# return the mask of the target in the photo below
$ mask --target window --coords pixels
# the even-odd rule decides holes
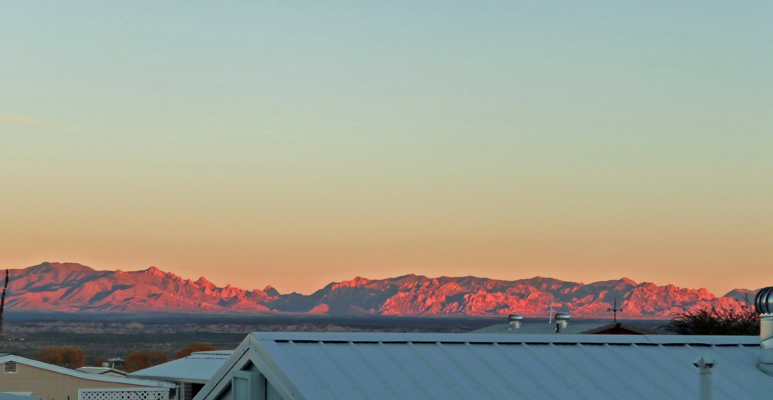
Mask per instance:
[[[4,365],[4,373],[17,373],[18,369],[17,368],[17,363],[15,362],[6,362]]]

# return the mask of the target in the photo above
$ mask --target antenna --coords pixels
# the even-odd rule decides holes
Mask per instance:
[[[616,315],[618,312],[622,312],[622,309],[617,307],[617,305],[616,298],[615,298],[613,307],[608,309],[607,311],[609,312],[609,311],[613,312],[614,318],[614,322],[617,322]]]
[[[552,299],[551,302],[549,316],[549,324],[552,324],[553,316],[553,305],[554,301]]]

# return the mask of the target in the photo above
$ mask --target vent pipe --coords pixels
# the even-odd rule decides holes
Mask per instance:
[[[520,314],[512,314],[508,316],[509,326],[508,330],[515,330],[520,328],[523,318],[524,317]]]
[[[555,314],[555,319],[557,323],[557,325],[556,332],[560,332],[560,330],[567,328],[569,321],[570,317],[569,313],[563,312],[559,312]]]
[[[756,310],[760,315],[760,362],[757,368],[767,374],[773,376],[773,287],[767,287],[760,290],[755,297],[755,306]]]
[[[699,369],[699,400],[713,400],[713,376],[712,369],[717,363],[709,357],[705,356],[701,356],[692,364]]]

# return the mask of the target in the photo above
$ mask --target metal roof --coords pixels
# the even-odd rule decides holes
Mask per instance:
[[[606,335],[416,334],[328,333],[252,333],[195,399],[217,398],[209,396],[227,383],[230,371],[245,357],[249,357],[285,399],[458,399],[484,398],[641,399],[675,399],[696,398],[698,389],[698,370],[691,364],[700,356],[709,356],[719,362],[714,369],[715,399],[768,398],[773,391],[773,378],[756,369],[759,356],[759,341],[758,337]]]
[[[128,377],[143,379],[154,379],[178,382],[197,383],[206,383],[232,354],[233,350],[219,350],[215,351],[195,352],[189,356],[145,369],[130,373]]]

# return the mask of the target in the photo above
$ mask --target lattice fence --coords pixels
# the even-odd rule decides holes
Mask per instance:
[[[169,389],[165,388],[161,389],[157,388],[133,388],[131,389],[79,389],[78,396],[78,400],[169,400]]]

